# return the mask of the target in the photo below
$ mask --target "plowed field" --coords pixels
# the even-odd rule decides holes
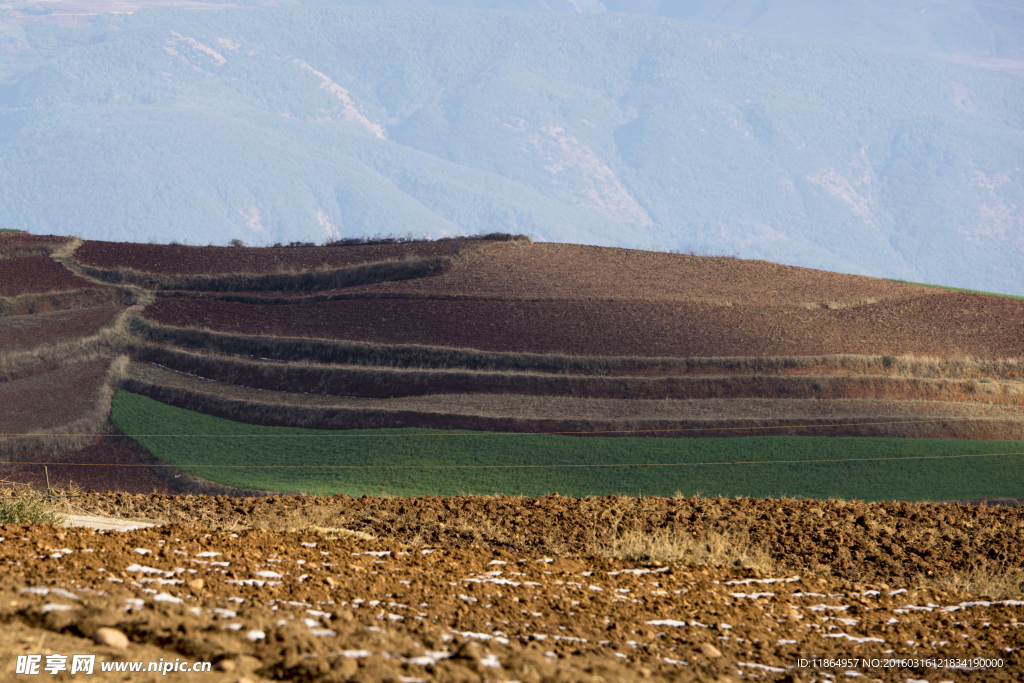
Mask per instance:
[[[108,368],[109,360],[102,359],[20,379],[0,383],[0,434],[21,434],[47,429],[68,423],[80,417],[94,405],[96,393]]]
[[[401,299],[328,301],[322,303],[263,306],[207,299],[161,298],[146,310],[145,317],[167,325],[203,327],[230,333],[343,339],[388,344],[420,344],[508,352],[561,353],[574,355],[687,357],[694,356],[800,356],[842,354],[911,354],[944,357],[1006,358],[1024,355],[1024,301],[933,289],[927,296],[868,304],[835,310],[792,307],[724,306],[702,303],[627,300],[619,301],[554,300],[550,301]]]
[[[88,513],[127,518],[144,518],[178,524],[231,528],[250,526],[280,530],[292,527],[340,527],[422,547],[467,548],[479,546],[533,556],[579,556],[611,550],[615,540],[631,534],[652,538],[661,533],[689,535],[709,533],[741,535],[751,547],[763,546],[780,570],[861,582],[887,582],[895,588],[910,582],[983,570],[996,572],[1001,568],[1020,568],[1024,563],[1024,507],[994,507],[894,502],[872,503],[836,501],[616,496],[575,498],[556,494],[537,497],[493,496],[414,497],[278,496],[255,498],[116,494],[86,496],[75,503]]]
[[[881,419],[965,418],[970,417],[1018,420],[1024,418],[1024,407],[1017,405],[993,406],[981,395],[979,403],[922,400],[906,401],[883,399],[789,399],[783,402],[768,398],[706,399],[677,400],[613,399],[517,394],[452,394],[373,399],[257,389],[201,378],[143,363],[133,363],[128,376],[140,381],[233,399],[271,404],[331,408],[347,408],[481,416],[541,420],[626,420],[813,419],[847,419],[871,417]]]
[[[19,316],[0,317],[0,352],[52,344],[92,335],[115,319],[122,309],[111,307],[96,307],[86,309]]]
[[[75,251],[74,258],[83,264],[104,268],[128,268],[140,271],[169,275],[182,274],[267,273],[313,270],[326,267],[337,267],[395,259],[410,256],[428,257],[449,255],[454,249],[453,242],[418,242],[390,245],[360,245],[345,247],[207,247],[87,241]]]
[[[0,579],[0,617],[6,634],[0,649],[9,671],[17,655],[38,655],[41,670],[50,655],[95,655],[95,669],[111,662],[142,662],[143,674],[109,674],[102,680],[171,681],[147,670],[149,662],[216,664],[208,674],[170,673],[174,680],[236,682],[240,680],[339,681],[660,681],[812,680],[859,675],[882,681],[1020,681],[1024,602],[980,599],[930,577],[953,576],[954,566],[1021,562],[1018,511],[808,502],[599,499],[431,499],[393,500],[291,499],[235,500],[124,495],[80,498],[88,509],[106,505],[127,512],[135,502],[184,510],[192,517],[221,509],[224,524],[323,505],[381,521],[402,534],[416,525],[427,532],[407,544],[392,539],[364,540],[306,530],[285,533],[229,526],[213,532],[181,524],[120,534],[11,525],[0,527],[0,552],[8,567]],[[751,538],[764,536],[781,562],[761,558],[754,568],[701,566],[601,557],[622,529],[667,524],[682,529],[749,524]],[[512,539],[596,538],[584,552],[546,552],[522,542],[489,542],[496,530]],[[892,562],[898,571],[881,573],[877,556],[908,552],[911,537],[927,557],[911,552]],[[785,564],[797,551],[832,562],[798,570]],[[100,627],[126,635],[124,648],[92,642]],[[799,664],[816,653],[848,661]]]
[[[466,266],[431,278],[414,281],[382,283],[356,288],[352,292],[426,295],[433,297],[468,296],[476,298],[524,299],[680,301],[726,302],[743,306],[765,306],[811,304],[853,304],[869,299],[906,299],[935,294],[935,289],[878,279],[782,265],[763,261],[702,257],[624,249],[565,244],[537,244],[527,247],[482,255]]]
[[[15,296],[20,294],[92,288],[101,287],[76,276],[59,264],[44,255],[20,258],[0,259],[0,296]]]
[[[54,488],[106,491],[119,491],[128,493],[149,494],[157,493],[172,494],[174,490],[147,468],[139,467],[141,463],[132,447],[110,443],[100,443],[78,451],[62,454],[58,458],[61,464],[47,464],[50,483]],[[0,466],[0,479],[27,484],[41,490],[46,488],[46,476],[42,465],[13,464]]]
[[[0,232],[0,251],[10,249],[40,247],[60,245],[69,241],[70,237],[50,235],[36,235],[24,232]]]

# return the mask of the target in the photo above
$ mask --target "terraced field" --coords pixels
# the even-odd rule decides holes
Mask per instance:
[[[493,239],[342,247],[257,249],[85,243],[67,260],[65,239],[0,232],[0,421],[0,495],[53,485],[69,512],[148,520],[165,526],[124,534],[0,524],[1,667],[13,672],[16,656],[94,653],[98,667],[133,661],[207,661],[212,671],[175,674],[178,680],[239,681],[701,681],[773,680],[988,681],[1022,679],[1021,483],[1024,479],[1024,301],[755,262]],[[894,666],[799,662],[813,654],[896,658]],[[905,502],[979,497],[1003,507]],[[105,680],[157,681],[163,674],[110,672]],[[639,490],[660,496],[566,497]],[[32,440],[9,436],[35,429],[56,433]],[[272,495],[282,490],[352,495]],[[500,491],[531,496],[453,494]],[[826,500],[836,496],[889,502]]]

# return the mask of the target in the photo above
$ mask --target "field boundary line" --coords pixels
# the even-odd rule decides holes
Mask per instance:
[[[194,348],[248,360],[247,356],[258,356],[281,362],[309,361],[336,366],[340,355],[344,364],[374,366],[386,361],[403,368],[473,370],[602,376],[624,370],[642,371],[663,368],[703,369],[716,367],[741,372],[771,372],[820,366],[827,370],[848,370],[862,375],[877,371],[878,375],[891,376],[893,370],[921,379],[971,379],[976,375],[1015,378],[1024,376],[1024,357],[989,360],[968,358],[950,359],[910,355],[885,355],[873,356],[850,354],[780,357],[668,357],[582,356],[556,353],[500,352],[416,344],[385,344],[337,339],[236,334],[204,328],[167,325],[150,319],[141,319],[139,335],[150,341],[176,345],[183,353],[195,353]]]
[[[131,438],[141,437],[146,438],[166,437],[179,438],[313,438],[328,437],[343,438],[387,438],[432,436],[439,437],[500,436],[593,435],[623,433],[636,433],[696,431],[740,431],[745,430],[827,428],[858,426],[870,426],[912,424],[930,424],[951,421],[1014,421],[1009,418],[952,417],[923,420],[806,424],[736,427],[696,427],[661,429],[643,429],[583,431],[535,432],[474,432],[466,434],[434,432],[410,434],[215,434],[123,434]],[[42,434],[28,433],[0,433],[0,437],[12,438],[38,436]],[[274,427],[263,425],[252,426],[270,429],[311,429],[302,427]],[[79,434],[47,434],[54,436],[76,436]]]
[[[209,465],[131,464],[79,463],[44,462],[0,462],[0,466],[17,464],[42,466],[57,465],[65,466],[128,467],[164,467],[196,469],[214,468],[219,469],[557,469],[580,468],[637,467],[678,467],[701,466],[801,464],[852,462],[901,461],[917,460],[946,459],[1024,455],[1024,451],[1005,453],[964,454],[873,458],[847,458],[800,460],[740,461],[717,462],[635,463],[563,464],[537,465],[502,465],[498,464],[478,465],[221,465],[215,464]]]

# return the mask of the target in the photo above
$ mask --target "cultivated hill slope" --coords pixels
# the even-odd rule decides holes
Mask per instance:
[[[0,325],[8,334],[0,353],[4,400],[12,406],[3,447],[8,457],[31,462],[61,448],[90,446],[52,473],[95,482],[89,463],[161,459],[154,475],[172,488],[183,484],[167,465],[238,488],[359,493],[382,488],[399,493],[479,490],[593,492],[641,490],[668,493],[683,487],[740,493],[837,495],[833,461],[857,460],[842,494],[866,498],[940,499],[1016,495],[1014,454],[1024,434],[1021,300],[738,259],[542,243],[502,233],[474,239],[271,248],[199,247],[45,239],[9,232],[2,239]],[[664,475],[643,467],[622,479],[606,468],[637,460],[660,466],[711,459],[787,461],[748,475],[725,469]],[[210,463],[242,457],[286,462],[289,472],[209,472]],[[436,464],[436,458],[469,462],[476,474],[450,472],[425,481],[414,468]],[[187,445],[191,432],[262,437],[239,451],[239,441],[210,441],[198,450]],[[345,467],[377,460],[380,475],[339,469],[309,477],[307,465],[333,462]],[[467,430],[456,448],[437,438],[417,441],[419,430]],[[531,470],[537,458],[560,467],[591,461],[600,466],[580,472]],[[478,469],[498,457],[531,465],[497,474]],[[271,437],[280,431],[315,438],[296,450]],[[135,435],[148,456],[134,442],[107,442],[94,435],[118,431]],[[353,430],[374,430],[374,441],[330,440]],[[507,447],[490,437],[518,435]],[[967,451],[989,460],[964,460]],[[655,437],[609,439],[594,435]]]

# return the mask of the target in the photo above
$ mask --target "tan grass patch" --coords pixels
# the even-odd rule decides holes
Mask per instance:
[[[416,257],[357,264],[338,268],[322,267],[302,271],[288,270],[264,274],[240,272],[211,275],[170,275],[140,271],[129,268],[103,268],[75,263],[73,271],[83,276],[110,284],[131,285],[150,290],[177,290],[223,292],[244,291],[252,292],[269,291],[311,291],[346,288],[386,281],[406,280],[431,276],[464,266],[482,254],[498,249],[533,243],[526,239],[503,242],[489,242],[445,256],[429,258]]]
[[[590,549],[590,553],[604,557],[644,562],[668,564],[731,566],[750,568],[766,574],[775,573],[777,566],[765,545],[752,542],[745,531],[731,532],[720,532],[709,530],[694,534],[672,529],[660,529],[653,532],[630,530],[625,531],[609,541],[596,541]]]
[[[290,362],[302,361],[337,364],[380,365],[395,368],[423,368],[548,373],[597,376],[614,375],[672,376],[690,374],[775,374],[798,373],[805,376],[838,373],[893,375],[922,379],[965,379],[980,378],[994,380],[1024,379],[1024,358],[985,360],[965,356],[942,358],[911,355],[893,356],[838,355],[787,357],[678,357],[576,356],[561,354],[509,353],[409,344],[392,345],[329,339],[234,334],[193,327],[175,327],[144,319],[140,321],[139,335],[148,340],[232,355],[261,357]],[[990,389],[995,394],[1003,385],[992,383]]]
[[[1024,594],[1024,571],[1020,568],[1002,568],[998,569],[976,568],[967,572],[953,571],[931,581],[938,588],[954,594],[975,598],[987,598],[991,600],[1001,600],[1019,598]]]
[[[122,355],[112,360],[103,381],[98,389],[92,408],[79,418],[65,424],[39,431],[29,436],[9,436],[0,441],[0,452],[7,458],[14,460],[32,457],[42,454],[81,449],[96,442],[98,435],[107,433],[113,397],[117,386],[126,376],[130,358]]]

